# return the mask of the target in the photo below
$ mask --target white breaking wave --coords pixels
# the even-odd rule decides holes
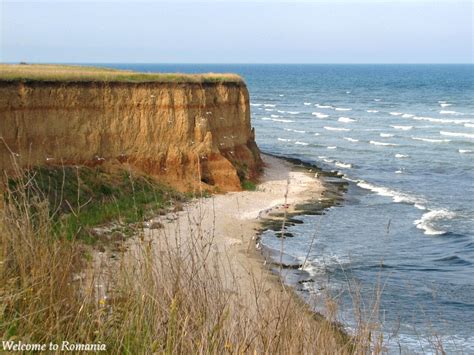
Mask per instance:
[[[264,107],[274,107],[277,105],[273,104],[264,104]]]
[[[349,169],[347,168],[352,168],[352,165],[348,163],[345,163],[337,161],[335,164],[337,167],[344,168]]]
[[[325,105],[315,104],[316,107],[320,108],[329,109],[333,109],[333,106],[329,105]]]
[[[395,154],[395,157],[400,159],[402,158],[406,158],[410,157],[408,155],[400,154],[396,153],[398,154]]]
[[[336,111],[350,111],[353,109],[351,108],[335,108]]]
[[[384,142],[372,141],[372,139],[369,143],[374,145],[383,146],[398,146],[398,144],[388,143]]]
[[[297,145],[306,145],[304,146],[308,145],[308,143],[297,141],[294,143]]]
[[[468,128],[474,128],[474,124],[470,123],[465,123],[464,126]]]
[[[357,121],[357,120],[346,117],[341,117],[337,120],[340,122],[349,123]]]
[[[422,202],[419,199],[413,196],[403,193],[384,187],[377,186],[369,183],[363,180],[358,180],[357,185],[362,188],[366,189],[378,194],[378,195],[387,197],[391,197],[394,202],[397,203],[417,204]]]
[[[281,116],[277,115],[273,115],[272,113],[271,117],[273,118],[277,118]]]
[[[396,172],[395,170],[395,174],[400,174],[404,173],[400,170],[397,170]]]
[[[385,133],[380,133],[380,137],[387,138],[395,136],[392,134]]]
[[[462,115],[464,114],[456,111],[445,110],[441,110],[440,113],[441,114],[445,114],[458,115]]]
[[[327,146],[327,149],[334,150],[332,149],[337,149],[337,146]]]
[[[312,116],[313,115],[319,118],[325,118],[329,117],[329,115],[318,112],[312,112]]]
[[[440,134],[446,136],[458,137],[474,139],[474,134],[466,133],[456,132],[452,132],[440,131]]]
[[[441,235],[446,233],[446,231],[438,230],[434,228],[433,223],[434,221],[442,219],[451,219],[455,217],[454,213],[444,209],[434,210],[427,212],[419,219],[414,221],[416,228],[424,230],[424,234],[431,235]]]
[[[284,97],[286,95],[282,94],[279,94],[280,97]]]
[[[448,107],[453,105],[452,104],[446,103],[440,103],[440,106],[444,108],[444,107]]]
[[[307,102],[305,102],[304,105],[307,106],[311,105],[311,103]]]
[[[275,110],[273,109],[265,109],[265,111],[269,112],[273,112]]]
[[[296,115],[301,113],[299,112],[293,111],[288,111],[287,113],[292,115]]]
[[[261,120],[270,120],[273,118],[267,117],[262,117]]]
[[[348,137],[343,137],[343,139],[344,139],[351,142],[359,142],[359,140]]]
[[[326,158],[323,158],[323,161],[327,163],[334,163],[335,160]]]
[[[410,130],[414,127],[412,126],[405,126],[395,125],[391,125],[392,128],[402,130]]]
[[[433,139],[429,138],[415,137],[412,136],[411,138],[414,140],[417,140],[426,142],[437,143],[449,142],[452,140],[446,139]]]
[[[323,128],[330,131],[350,131],[350,129],[346,128],[333,127],[325,126]]]
[[[380,111],[376,110],[367,110],[368,113],[377,113]]]
[[[261,104],[260,104],[250,103],[250,106],[253,106],[258,107],[263,105]]]
[[[458,124],[462,124],[467,122],[471,122],[470,120],[454,119],[445,119],[428,117],[418,116],[414,116],[413,119],[416,120],[422,120],[437,123],[447,124],[451,123]]]
[[[404,114],[403,113],[402,118],[410,118],[416,116],[412,114]]]
[[[378,102],[382,100],[380,99],[376,99],[378,98],[374,99],[374,101]]]
[[[460,149],[457,151],[461,154],[471,153],[474,151],[470,150],[466,150]]]
[[[289,142],[291,141],[291,139],[277,138],[278,141]]]
[[[403,114],[404,113],[396,112],[389,112],[389,114],[395,116],[399,116]]]
[[[292,132],[301,133],[306,133],[306,131],[302,130],[297,130],[289,128],[284,128],[284,130]]]
[[[283,114],[287,112],[282,110],[281,110],[277,110],[278,113],[282,113]]]
[[[273,118],[270,120],[277,122],[289,123],[294,122],[293,120],[283,119]]]

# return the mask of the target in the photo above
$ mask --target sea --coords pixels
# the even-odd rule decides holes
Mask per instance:
[[[343,202],[326,210],[323,214],[297,217],[304,222],[287,228],[294,237],[284,239],[284,254],[302,262],[302,266],[288,281],[318,311],[325,310],[321,303],[329,297],[338,303],[337,319],[351,332],[360,324],[379,324],[380,328],[374,330],[374,337],[382,337],[387,353],[434,353],[438,352],[474,354],[474,65],[332,65],[112,64],[104,65],[110,67],[151,72],[178,72],[189,73],[230,72],[240,74],[246,81],[250,94],[251,116],[258,146],[264,152],[297,159],[314,164],[327,171],[337,171],[347,184]],[[269,250],[280,251],[282,242],[271,230],[262,234],[261,243]]]

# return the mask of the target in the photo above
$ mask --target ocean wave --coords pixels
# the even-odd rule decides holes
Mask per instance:
[[[314,136],[320,136],[320,133],[314,133]]]
[[[401,174],[404,172],[401,170],[397,170],[396,172],[395,170],[395,174]]]
[[[327,149],[332,150],[337,149],[337,146],[327,146]]]
[[[452,132],[440,131],[440,134],[446,136],[458,137],[474,139],[474,134],[466,133],[456,132]]]
[[[289,128],[284,128],[284,130],[292,132],[301,133],[306,133],[306,131],[302,130],[297,130]]]
[[[250,106],[258,107],[263,105],[262,104],[250,103]]]
[[[273,118],[270,120],[277,122],[289,123],[294,122],[293,120],[285,119]]]
[[[416,120],[422,120],[431,122],[436,123],[448,124],[452,123],[457,124],[462,124],[467,122],[471,122],[470,120],[456,119],[445,119],[428,117],[418,116],[414,116],[413,119]]]
[[[465,123],[464,126],[468,128],[474,128],[474,124],[470,123]]]
[[[309,143],[298,141],[296,141],[295,144],[298,145],[302,145],[307,146],[308,144]]]
[[[359,142],[359,141],[358,139],[354,139],[349,137],[343,137],[343,139],[344,139],[351,142]]]
[[[330,105],[325,105],[315,104],[316,107],[326,109],[333,109],[334,107]]]
[[[400,117],[405,118],[410,118],[416,116],[412,114],[404,114]]]
[[[291,142],[291,139],[279,138],[277,138],[278,141],[287,142]]]
[[[440,103],[440,106],[444,108],[444,107],[448,107],[453,105],[448,103],[443,102],[445,103]]]
[[[350,111],[353,109],[351,108],[337,108],[336,106],[335,110],[338,111]]]
[[[419,199],[414,196],[404,193],[400,192],[384,187],[374,185],[363,180],[358,180],[356,185],[364,189],[369,190],[381,196],[388,197],[392,198],[393,202],[398,203],[404,203],[413,205],[421,203]]]
[[[345,163],[337,161],[335,162],[335,166],[342,168],[348,169],[353,167],[352,166],[352,165],[348,163]]]
[[[277,112],[283,114],[287,112],[282,110],[277,110]]]
[[[414,127],[412,126],[408,126],[394,125],[389,126],[395,129],[402,130],[410,130]]]
[[[325,158],[322,159],[322,160],[327,163],[334,163],[335,161],[336,160]]]
[[[374,141],[371,140],[369,143],[374,145],[383,146],[398,146],[398,144],[382,142]]]
[[[270,120],[273,118],[267,117],[262,117],[261,120]]]
[[[396,112],[389,112],[390,115],[395,116],[399,116],[403,114],[404,113]]]
[[[300,114],[300,112],[294,111],[287,111],[288,114],[295,115]]]
[[[278,118],[281,116],[272,114],[271,117],[274,118]]]
[[[371,109],[366,111],[369,113],[377,113],[380,111],[376,110],[373,110]]]
[[[310,106],[311,104],[312,103],[306,102],[302,103],[306,106]]]
[[[455,214],[454,213],[444,209],[438,210],[432,210],[423,214],[420,219],[414,221],[416,228],[424,230],[424,234],[431,235],[441,235],[446,233],[446,231],[438,230],[434,227],[433,223],[438,220],[446,219],[450,219],[454,218]]]
[[[318,118],[325,118],[329,117],[329,115],[318,112],[312,112],[312,115],[316,116]]]
[[[269,112],[273,112],[275,110],[273,109],[267,109],[269,108],[265,109],[265,111]]]
[[[348,123],[354,122],[357,121],[357,120],[346,117],[340,117],[338,120],[339,122]]]
[[[466,154],[471,153],[474,151],[470,150],[460,149],[457,151],[461,154]]]
[[[380,137],[387,138],[393,137],[394,136],[393,134],[385,133],[380,133]]]
[[[415,137],[412,136],[411,138],[414,140],[422,141],[426,142],[435,143],[440,143],[449,142],[452,140],[446,139],[433,139],[429,138]]]
[[[324,126],[323,128],[330,131],[350,131],[350,129],[346,128],[334,127]]]
[[[381,99],[375,98],[374,101],[379,102],[381,101]]]
[[[459,115],[463,115],[464,114],[456,111],[446,110],[442,110],[438,113],[443,114]]]
[[[264,107],[276,107],[276,105],[274,104],[264,104]]]
[[[408,158],[409,156],[410,155],[406,155],[397,153],[396,155],[395,153],[395,157],[400,159],[403,158]]]

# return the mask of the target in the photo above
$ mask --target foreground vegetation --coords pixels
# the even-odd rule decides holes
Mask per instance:
[[[214,73],[200,74],[164,73],[144,73],[127,70],[121,70],[108,68],[72,65],[29,64],[0,64],[0,81],[67,81],[119,82],[129,82],[140,83],[144,82],[201,83],[224,82],[231,82],[242,83],[243,81],[241,77],[235,74],[218,74]]]
[[[122,172],[110,173],[88,168],[80,173],[67,169],[56,171],[45,168],[32,174],[18,175],[5,192],[5,204],[0,216],[0,284],[0,334],[3,340],[19,340],[32,343],[56,343],[105,344],[109,353],[141,354],[150,353],[227,353],[231,354],[252,353],[271,353],[290,354],[303,353],[334,354],[379,352],[381,348],[372,346],[370,325],[362,323],[353,338],[343,335],[336,324],[309,313],[296,297],[288,297],[286,288],[269,298],[257,279],[252,292],[257,306],[256,312],[243,306],[246,296],[237,289],[231,291],[225,287],[219,272],[223,261],[211,252],[212,245],[205,235],[196,235],[193,244],[184,248],[169,247],[159,252],[147,241],[139,245],[135,259],[121,258],[111,271],[93,267],[93,262],[85,257],[84,244],[80,233],[71,233],[69,228],[56,228],[62,217],[79,219],[80,229],[85,229],[92,224],[116,218],[134,219],[145,216],[139,208],[153,203],[161,208],[177,197],[169,191],[161,190],[144,176],[124,176]],[[103,271],[110,271],[108,280],[113,281],[107,289],[107,297],[97,291],[99,286],[105,286]],[[98,210],[111,211],[106,206],[115,200],[118,212],[114,216]],[[90,277],[77,277],[86,269],[93,270]],[[334,303],[328,300],[330,314],[335,315]],[[127,197],[133,201],[131,210],[124,201]],[[153,202],[146,200],[151,192]]]

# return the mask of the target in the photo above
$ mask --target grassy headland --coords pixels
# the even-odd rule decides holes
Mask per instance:
[[[198,74],[168,73],[147,73],[98,67],[73,65],[32,64],[0,64],[0,81],[55,81],[74,82],[78,81],[89,82],[125,82],[142,83],[146,82],[181,83],[212,83],[216,82],[233,83],[242,83],[243,79],[239,76],[235,74],[218,74],[214,73]]]

